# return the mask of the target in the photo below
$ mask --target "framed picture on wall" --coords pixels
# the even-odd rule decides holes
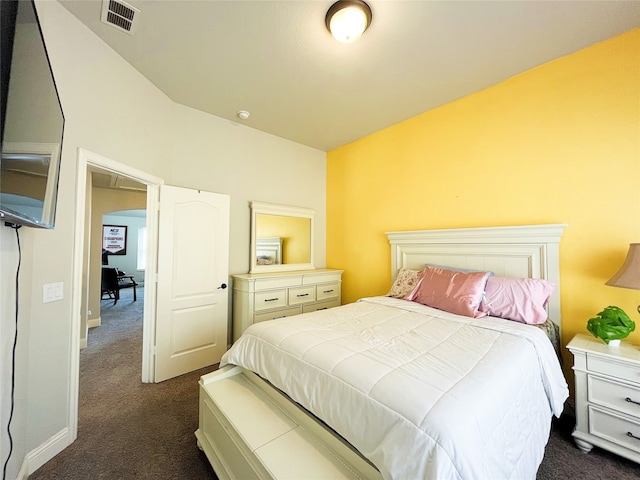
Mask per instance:
[[[103,225],[103,254],[114,255],[126,255],[127,226],[121,225]]]

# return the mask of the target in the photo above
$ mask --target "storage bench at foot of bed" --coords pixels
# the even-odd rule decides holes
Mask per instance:
[[[253,373],[236,366],[228,366],[200,378],[199,427],[195,434],[200,448],[204,451],[220,480],[231,479],[298,479],[302,478],[327,479],[382,479],[380,473],[350,446],[329,429]]]

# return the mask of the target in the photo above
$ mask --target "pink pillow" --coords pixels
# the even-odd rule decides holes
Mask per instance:
[[[547,280],[528,278],[517,278],[490,276],[485,287],[485,299],[481,302],[480,310],[492,316],[513,320],[529,324],[541,324],[545,322],[548,316],[545,308],[549,298],[554,291],[555,285]]]
[[[456,314],[474,317],[481,317],[487,314],[478,310],[489,272],[460,272],[436,267],[426,266],[421,272],[416,287],[403,298]]]

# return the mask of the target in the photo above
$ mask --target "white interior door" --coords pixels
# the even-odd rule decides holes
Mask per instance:
[[[155,381],[159,382],[219,362],[227,346],[228,298],[229,204],[229,196],[219,194],[163,185],[160,189],[156,331]]]

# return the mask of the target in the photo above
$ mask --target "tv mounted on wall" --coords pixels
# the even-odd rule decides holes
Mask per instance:
[[[64,122],[64,117],[50,65],[34,1],[1,0],[0,5],[1,9],[1,73],[0,174],[0,220],[12,224],[43,228],[54,228]]]

